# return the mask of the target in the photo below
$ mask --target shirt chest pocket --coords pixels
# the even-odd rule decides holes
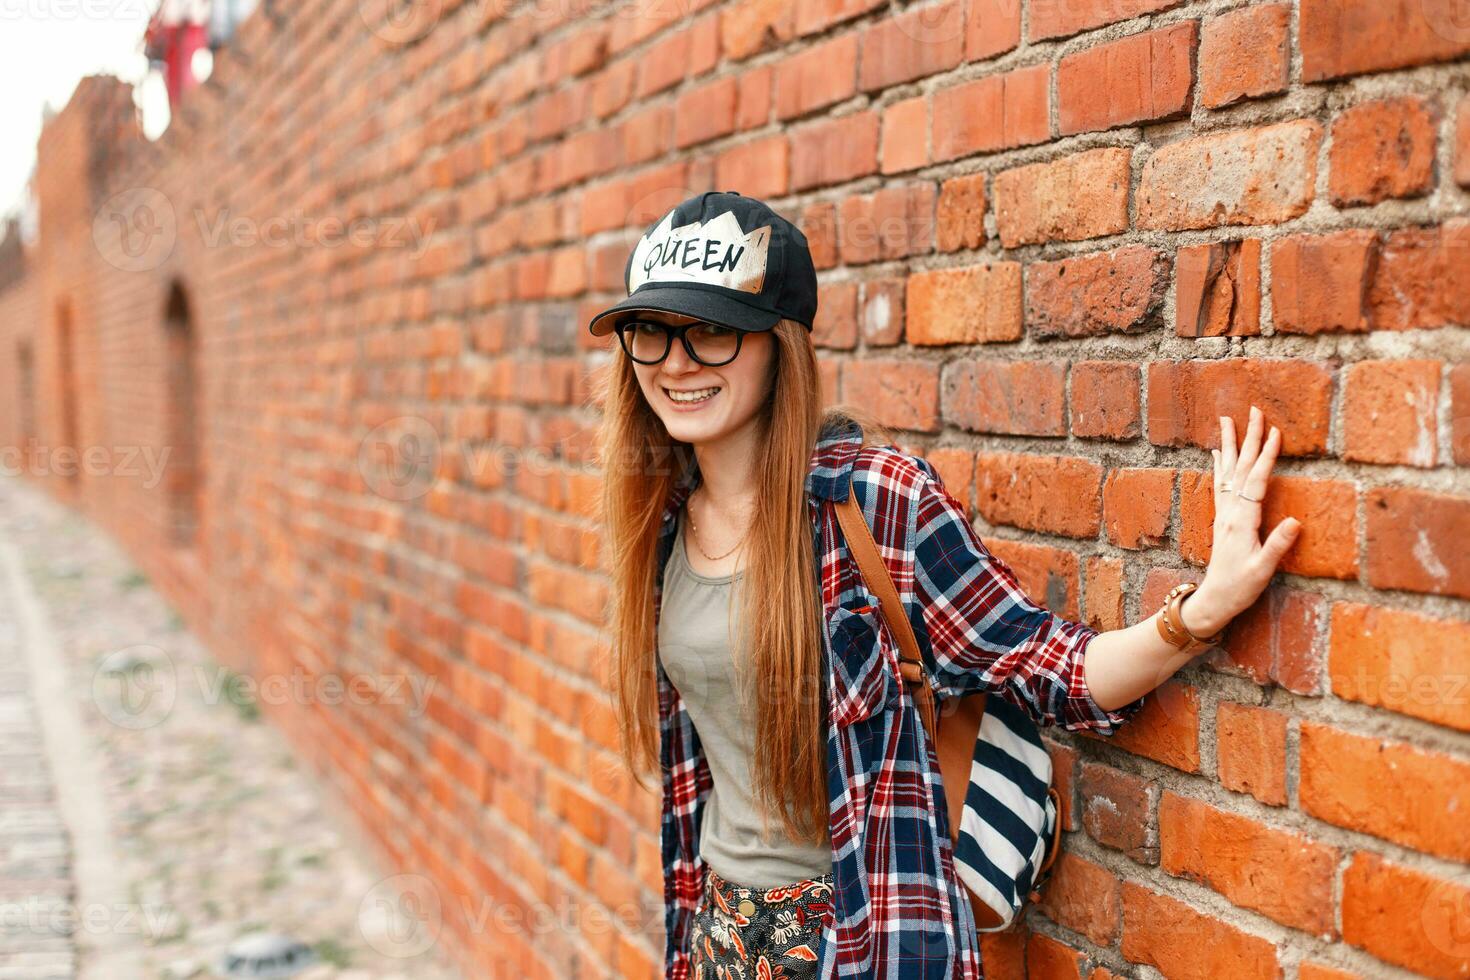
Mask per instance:
[[[898,703],[900,692],[893,664],[896,658],[886,627],[883,623],[876,596],[865,593],[828,612],[826,622],[831,651],[832,698],[831,707],[833,724],[843,726],[870,719]]]

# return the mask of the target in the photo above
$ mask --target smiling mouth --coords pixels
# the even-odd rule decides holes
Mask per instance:
[[[678,404],[695,404],[706,401],[722,390],[722,386],[712,386],[704,388],[685,391],[678,391],[664,387],[663,390],[668,398]]]

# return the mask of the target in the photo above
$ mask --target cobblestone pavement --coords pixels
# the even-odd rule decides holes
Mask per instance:
[[[10,627],[19,621],[7,590],[0,589],[0,908],[7,912],[0,922],[0,978],[6,980],[68,980],[76,975],[75,946],[69,929],[59,921],[73,901],[69,841],[59,813],[50,768],[45,756],[18,630]]]
[[[398,881],[370,864],[356,838],[340,835],[310,772],[297,766],[282,734],[263,720],[235,676],[213,661],[110,538],[81,517],[14,477],[0,477],[0,980],[180,980],[213,977],[216,960],[231,940],[256,929],[289,934],[313,948],[318,963],[297,975],[304,980],[458,980],[446,954],[415,925],[412,945],[403,945],[404,923],[393,916],[391,885]]]

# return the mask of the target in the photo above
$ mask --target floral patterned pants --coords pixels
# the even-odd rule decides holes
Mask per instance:
[[[810,980],[817,976],[817,957],[820,935],[833,910],[833,877],[830,872],[804,881],[766,889],[739,886],[727,881],[706,865],[706,879],[703,898],[694,918],[691,954],[694,980]]]

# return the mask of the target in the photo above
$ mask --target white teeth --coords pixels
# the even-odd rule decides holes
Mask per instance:
[[[701,401],[711,397],[720,390],[718,386],[690,392],[678,392],[665,388],[666,393],[673,401],[685,403]]]

